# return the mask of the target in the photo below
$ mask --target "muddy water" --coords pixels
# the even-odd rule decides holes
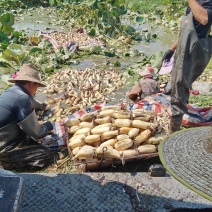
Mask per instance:
[[[25,14],[23,14],[15,21],[14,28],[19,31],[23,30],[27,31],[25,32],[31,34],[36,34],[40,31],[49,32],[57,30],[58,31],[66,31],[68,27],[65,27],[59,17],[59,15],[53,15],[51,14],[56,14],[45,8],[40,7],[42,8],[33,9],[29,9]],[[166,51],[177,36],[177,34],[172,34],[169,30],[159,26],[154,26],[154,23],[146,23],[148,24],[143,24],[140,26],[134,25],[136,24],[132,25],[136,30],[141,31],[146,28],[150,33],[154,33],[158,34],[158,38],[154,41],[148,42],[142,41],[132,47],[141,51],[153,53],[160,51]]]
[[[24,30],[28,34],[37,35],[40,31],[45,32],[49,32],[57,30],[58,31],[65,31],[63,24],[58,24],[60,20],[58,16],[52,15],[52,12],[46,8],[39,8],[37,9],[31,9],[27,12],[18,18],[15,23],[14,28],[19,31]],[[141,31],[145,29],[146,30],[151,33],[155,33],[158,35],[158,39],[153,40],[149,42],[142,41],[137,43],[130,48],[135,49],[142,51],[146,54],[151,54],[156,52],[161,51],[165,52],[169,47],[177,36],[177,34],[172,34],[166,29],[162,27],[156,26],[152,26],[154,25],[150,23],[146,23],[148,24],[143,24],[139,26],[134,25],[135,29]],[[135,61],[139,61],[140,57],[136,57],[130,58],[131,57],[119,58],[102,58],[94,56],[88,56],[90,57],[79,58],[80,63],[77,65],[71,65],[72,68],[81,69],[99,67],[107,69],[113,68],[114,70],[113,63],[118,60],[121,63],[121,67],[115,69],[121,71],[127,65]],[[128,89],[133,85],[129,81],[126,86],[120,89],[114,94],[111,97],[111,103],[117,103],[121,102],[125,98],[125,94]],[[47,97],[43,95],[36,95],[42,100]],[[108,65],[103,65],[106,63]]]

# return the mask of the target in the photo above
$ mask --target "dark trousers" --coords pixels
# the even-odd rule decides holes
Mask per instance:
[[[171,123],[171,127],[174,127],[173,131],[179,130],[182,120],[183,114],[187,112],[187,108],[186,105],[189,101],[189,89],[194,81],[201,75],[210,60],[211,56],[212,40],[211,38],[205,38],[199,39],[193,24],[193,16],[194,15],[190,14],[182,17],[181,22],[180,33],[178,41],[178,45],[175,54],[174,62],[174,66],[172,72],[172,81],[171,104],[172,114]]]
[[[50,150],[46,147],[42,145],[30,138],[28,138],[28,139],[13,149],[6,152],[0,154],[0,163],[3,168],[8,169],[19,169],[23,168],[32,169],[37,169],[42,168],[51,163],[51,161],[52,155]]]

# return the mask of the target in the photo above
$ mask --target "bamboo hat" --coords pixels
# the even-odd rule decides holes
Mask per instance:
[[[152,78],[157,78],[157,75],[156,75],[153,67],[148,65],[148,66],[145,67],[147,68],[143,69],[145,70],[139,73],[142,77],[143,76],[150,75],[154,77]]]
[[[196,192],[202,196],[212,201],[212,126],[208,127],[203,127],[193,128],[173,133],[160,143],[159,148],[159,156],[162,163],[169,173],[178,180],[186,186],[192,190]]]
[[[34,65],[30,64],[23,64],[20,68],[20,70],[15,78],[12,78],[8,80],[8,81],[12,83],[16,83],[18,81],[26,81],[35,82],[39,84],[39,87],[45,87],[47,86],[43,83],[41,81],[38,70]]]

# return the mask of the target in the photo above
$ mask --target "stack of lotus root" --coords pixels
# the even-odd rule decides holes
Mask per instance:
[[[79,47],[84,46],[91,45],[95,46],[93,45],[105,46],[105,43],[97,37],[92,37],[85,33],[86,32],[82,33],[79,31],[62,32],[54,31],[55,32],[47,33],[42,33],[39,35],[45,38],[52,39],[53,39],[56,41],[59,46],[66,46],[72,42],[77,42],[79,45]]]
[[[78,118],[74,118],[66,121],[65,124],[70,137],[67,145],[71,151],[72,155],[72,160],[76,160],[88,162],[96,162],[104,159],[107,161],[118,159],[122,160],[135,157],[144,154],[157,153],[157,146],[162,139],[166,136],[162,134],[157,134],[158,123],[155,113],[141,109],[136,109],[131,111],[122,109],[121,105],[111,105],[102,107],[101,110],[87,113]]]
[[[47,119],[54,122],[54,121],[58,122],[65,119],[69,115],[81,109],[83,109],[94,104],[98,102],[105,103],[111,101],[111,95],[115,94],[114,92],[123,86],[126,82],[126,78],[123,77],[123,75],[113,70],[106,70],[102,71],[98,69],[91,69],[87,68],[84,70],[70,69],[66,69],[54,74],[52,77],[47,79],[48,83],[47,87],[40,92],[47,94],[47,99],[45,103],[47,104],[47,109],[49,109],[53,112],[48,115]]]

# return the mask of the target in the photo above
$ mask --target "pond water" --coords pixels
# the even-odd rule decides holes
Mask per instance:
[[[31,9],[26,12],[26,14],[22,14],[15,22],[14,26],[13,27],[17,30],[21,31],[22,30],[29,34],[33,34],[37,35],[40,31],[45,32],[51,32],[56,30],[59,31],[67,31],[67,30],[62,23],[62,19],[61,21],[58,16],[52,15],[51,10],[50,11],[46,8],[42,8],[32,9]],[[153,41],[148,42],[142,41],[132,46],[132,48],[146,53],[149,52],[150,54],[153,53],[160,51],[166,51],[174,41],[177,38],[178,34],[176,33],[172,33],[168,30],[170,29],[165,28],[162,26],[155,26],[154,22],[150,23],[145,23],[141,25],[137,25],[133,24],[132,25],[136,30],[141,31],[144,29],[153,34],[154,33],[158,35],[158,39],[156,39]],[[86,66],[93,66],[92,61],[89,62],[89,59],[85,59],[82,63]],[[78,65],[81,67],[82,65],[83,64]]]
[[[15,23],[14,28],[19,31],[24,30],[27,34],[36,35],[41,31],[43,32],[60,31],[65,31],[64,27],[52,24],[52,20],[54,17],[49,14],[49,11],[41,8],[42,9],[28,11],[30,12],[22,15]],[[145,53],[146,54],[150,54],[155,53],[159,51],[163,51],[165,52],[176,38],[178,34],[173,34],[163,27],[159,26],[153,26],[152,27],[153,23],[147,23],[140,26],[133,26],[138,30],[147,29],[151,34],[156,33],[159,37],[153,41],[147,42],[144,41],[138,42],[131,47],[132,49],[136,49]],[[93,56],[84,57],[78,59],[79,64],[75,65],[71,65],[72,68],[81,69],[99,67],[97,66],[105,67],[105,70],[110,68],[114,69],[113,65],[115,61],[119,61],[122,66],[115,68],[120,71],[129,64],[139,60],[141,58],[137,57],[129,58],[131,57],[119,58],[109,58],[101,57],[93,55]],[[137,162],[125,167],[119,166],[122,168],[116,168],[116,170],[121,171],[148,171],[148,168],[151,164],[160,163],[159,159],[157,158],[146,163]],[[125,97],[126,91],[131,87],[131,83],[126,83],[126,85],[118,90],[110,96],[111,101],[109,102],[115,104],[120,103],[126,100]],[[47,95],[38,93],[35,98],[40,101],[44,102]],[[104,171],[114,171],[114,170],[106,169]]]
[[[51,11],[46,8],[30,9],[23,14],[15,21],[14,28],[19,31],[24,30],[27,34],[34,35],[38,35],[40,31],[45,32],[51,32],[56,30],[59,31],[65,31],[68,29],[64,29],[64,25],[62,24],[59,25],[59,17],[52,15]],[[138,42],[131,46],[131,49],[136,49],[145,53],[146,54],[152,54],[161,51],[165,52],[170,46],[176,38],[178,34],[174,34],[170,32],[165,28],[161,26],[155,26],[154,23],[145,23],[141,25],[133,25],[134,28],[139,31],[146,30],[152,34],[157,34],[158,38],[149,42],[142,41]],[[71,65],[72,68],[81,69],[99,67],[97,66],[105,67],[105,69],[112,68],[114,69],[113,65],[115,61],[120,61],[121,66],[117,68],[119,71],[127,65],[131,64],[134,62],[139,61],[142,57],[137,57],[129,58],[131,57],[119,58],[107,58],[93,55],[95,56],[89,56],[78,59],[79,63],[76,65]],[[127,85],[116,92],[115,96],[111,97],[111,102],[119,100],[120,102],[125,98],[125,94],[131,85]],[[38,99],[45,99],[45,96],[41,95]]]

